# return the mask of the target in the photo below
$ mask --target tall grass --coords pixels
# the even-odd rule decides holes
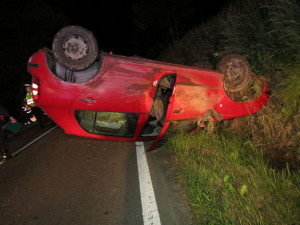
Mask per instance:
[[[297,115],[300,117],[299,113],[300,99],[300,58],[299,58],[296,64],[286,69],[287,72],[290,76],[286,79],[282,81],[282,84],[284,88],[282,94],[283,99],[286,104],[285,103],[285,108],[284,112],[286,117],[289,118],[292,116]]]
[[[227,123],[228,129],[233,132],[250,140],[257,145],[263,147],[265,156],[267,157],[272,165],[277,168],[284,168],[288,163],[291,169],[300,168],[300,88],[300,64],[295,64],[294,66],[287,69],[285,71],[288,77],[282,80],[277,86],[278,90],[274,90],[268,105],[258,113],[247,117],[234,119],[229,123]]]
[[[299,224],[300,218],[300,178],[295,171],[291,172],[288,167],[281,171],[277,171],[269,167],[264,158],[262,149],[247,141],[246,142],[237,136],[229,133],[220,128],[217,133],[209,133],[201,131],[193,135],[188,135],[180,134],[171,138],[165,147],[174,150],[177,163],[180,169],[181,178],[185,183],[187,188],[187,192],[191,200],[191,207],[194,216],[195,224],[287,224]]]
[[[179,63],[192,64],[193,62],[207,60],[213,64],[223,55],[230,53],[237,53],[246,56],[250,63],[254,72],[260,74],[268,72],[273,72],[295,62],[300,52],[300,13],[299,2],[296,0],[246,0],[242,1],[232,1],[230,5],[222,12],[208,22],[202,24],[192,30],[181,40],[170,46],[171,47],[159,57],[163,60]]]
[[[300,50],[300,45],[299,6],[296,0],[247,0],[243,1],[236,1],[225,10],[223,14],[219,16],[220,20],[221,40],[219,48],[222,53],[238,53],[246,56],[252,66],[252,71],[259,73],[264,72],[265,70],[281,68],[289,64],[295,63]]]

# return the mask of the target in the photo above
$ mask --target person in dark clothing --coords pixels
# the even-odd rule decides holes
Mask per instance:
[[[11,123],[15,123],[17,122],[15,118],[10,115],[10,114],[5,107],[0,104],[0,125],[1,123],[0,132],[0,164],[1,164],[7,159],[8,155],[8,151],[7,146],[5,140],[6,137],[5,136],[4,125],[10,120]]]

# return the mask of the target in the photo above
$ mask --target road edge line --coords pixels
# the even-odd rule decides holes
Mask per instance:
[[[13,157],[15,156],[25,149],[38,140],[50,132],[55,128],[59,126],[57,125],[55,126],[49,130],[38,137],[26,145],[24,146],[23,147],[12,154],[10,155]]]
[[[156,201],[153,187],[150,174],[143,142],[136,142],[136,151],[138,170],[139,180],[140,190],[142,209],[144,225],[161,225],[161,223]]]

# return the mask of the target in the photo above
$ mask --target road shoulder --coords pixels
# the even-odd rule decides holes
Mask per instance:
[[[190,212],[188,205],[188,200],[177,175],[177,169],[172,161],[172,154],[170,150],[164,149],[158,149],[158,150],[147,152],[147,157],[156,198],[157,199],[158,209],[161,215],[168,215],[161,218],[161,224],[172,224],[176,225],[187,224],[185,225],[193,224],[191,219]],[[145,149],[150,144],[146,142],[145,145]]]

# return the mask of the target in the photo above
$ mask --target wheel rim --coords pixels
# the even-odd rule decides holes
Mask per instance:
[[[235,92],[240,91],[245,88],[246,88],[250,79],[250,73],[247,66],[242,62],[240,61],[233,61],[235,62],[231,62],[226,65],[223,71],[225,83],[223,84],[226,86],[226,90],[231,92]]]
[[[227,67],[224,72],[226,81],[227,81],[229,85],[233,85],[235,86],[240,84],[244,81],[246,72],[241,65],[238,64],[234,64]]]
[[[83,58],[87,56],[88,54],[88,47],[87,43],[84,38],[78,35],[71,35],[67,37],[63,43],[63,50],[66,57],[72,60],[78,60]]]

